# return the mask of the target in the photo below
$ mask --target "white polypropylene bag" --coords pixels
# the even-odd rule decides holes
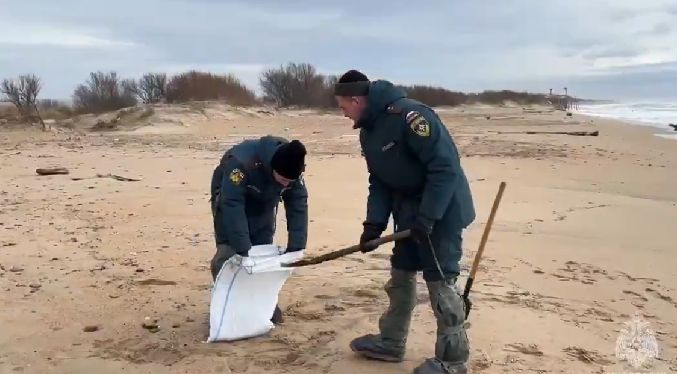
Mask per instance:
[[[280,264],[295,261],[303,257],[303,251],[283,253],[285,249],[274,244],[253,246],[250,250],[248,257],[235,256],[226,261],[217,276],[212,289],[210,308],[210,332],[208,342],[239,340],[262,335],[270,331],[274,326],[270,320],[278,301],[278,295],[283,285],[292,272],[292,268],[284,268]]]

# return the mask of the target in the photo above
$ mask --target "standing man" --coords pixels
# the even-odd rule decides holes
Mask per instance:
[[[271,136],[265,136],[258,139],[246,140],[226,151],[213,173],[211,184],[211,203],[217,250],[211,262],[211,273],[214,281],[225,262],[234,255],[246,257],[252,245],[272,244],[276,226],[276,213],[280,200],[284,201],[287,223],[288,239],[286,252],[291,252],[305,249],[307,241],[308,215],[307,192],[302,176],[305,166],[306,149],[300,141],[296,140],[289,142],[283,138]],[[277,305],[272,320],[275,324],[283,322],[281,311]]]
[[[360,71],[350,70],[343,75],[335,86],[336,99],[345,116],[353,120],[355,129],[360,129],[360,144],[369,170],[369,191],[360,244],[381,236],[392,213],[395,231],[411,229],[411,238],[395,243],[391,260],[391,277],[385,286],[390,305],[379,320],[380,334],[370,334],[354,339],[350,345],[352,350],[372,359],[398,362],[403,360],[412,312],[416,304],[416,273],[421,270],[426,282],[433,311],[437,321],[437,338],[435,346],[435,357],[428,359],[415,369],[414,373],[424,374],[441,373],[466,373],[469,354],[469,343],[464,327],[465,305],[455,283],[460,271],[459,264],[462,254],[462,232],[475,218],[473,200],[467,179],[461,166],[457,149],[447,129],[434,111],[420,102],[407,98],[405,92],[386,80],[369,81]],[[373,251],[375,247],[363,245],[362,252]]]

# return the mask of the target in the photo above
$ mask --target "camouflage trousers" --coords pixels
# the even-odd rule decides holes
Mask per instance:
[[[432,309],[437,322],[437,328],[435,348],[435,356],[441,361],[452,364],[467,362],[469,355],[469,344],[466,332],[464,328],[465,312],[465,304],[455,284],[456,278],[437,281],[426,281]],[[394,349],[404,351],[406,344],[413,310],[416,305],[416,272],[391,269],[391,277],[385,286],[389,301],[389,307],[379,319],[380,339],[382,345]]]

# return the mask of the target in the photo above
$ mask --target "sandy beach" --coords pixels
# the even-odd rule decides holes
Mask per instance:
[[[310,222],[308,255],[315,255],[355,244],[359,240],[367,195],[367,170],[350,120],[332,112],[229,108],[223,105],[201,106],[158,106],[132,124],[121,118],[116,131],[91,131],[92,119],[44,133],[38,130],[3,129],[0,138],[0,373],[293,373],[408,373],[434,350],[435,323],[423,280],[419,274],[419,297],[404,363],[392,364],[363,360],[351,352],[347,343],[356,336],[377,331],[377,319],[388,303],[383,286],[388,277],[390,245],[367,255],[359,253],[335,261],[296,270],[279,295],[286,321],[266,336],[233,343],[206,344],[211,279],[208,266],[214,250],[208,191],[212,170],[227,147],[245,138],[271,134],[301,139],[309,149],[306,182],[309,190]],[[474,307],[468,320],[473,373],[613,373],[642,371],[621,363],[615,354],[616,340],[636,312],[653,330],[660,349],[658,359],[648,360],[643,372],[677,373],[677,247],[674,228],[677,210],[677,141],[655,136],[649,129],[542,108],[464,106],[438,110],[459,146],[479,217],[465,232],[462,287],[500,182],[508,183],[472,293]],[[513,133],[527,131],[597,131],[599,137]],[[37,176],[35,168],[68,167],[70,175]],[[159,330],[154,333],[141,327],[146,317],[158,320]],[[281,212],[276,237],[283,246],[287,237]],[[109,177],[108,173],[140,180],[123,182]]]

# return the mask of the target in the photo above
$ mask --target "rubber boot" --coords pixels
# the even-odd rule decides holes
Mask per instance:
[[[404,355],[404,350],[385,345],[379,335],[367,334],[351,341],[350,346],[351,350],[367,358],[389,362],[402,362]]]
[[[275,324],[279,324],[283,323],[283,317],[281,309],[280,310],[279,305],[276,305],[275,309],[271,318],[271,322]]]
[[[352,350],[368,358],[399,363],[403,359],[409,330],[412,312],[416,304],[416,273],[396,269],[392,269],[390,279],[384,287],[389,299],[389,306],[379,319],[379,326],[380,334],[376,335],[370,334],[357,338],[351,342],[350,346]]]
[[[468,374],[467,366],[464,364],[448,364],[439,360],[436,358],[430,358],[425,361],[420,365],[412,372],[415,374]]]
[[[431,281],[427,282],[432,308],[437,321],[437,338],[435,346],[435,358],[428,359],[415,369],[413,373],[422,374],[445,373],[467,373],[467,363],[469,356],[469,344],[466,332],[464,328],[465,312],[465,306],[453,280],[445,281]]]
[[[226,261],[237,253],[229,246],[224,244],[219,244],[215,253],[210,263],[210,268],[213,281],[215,281],[218,274]]]

